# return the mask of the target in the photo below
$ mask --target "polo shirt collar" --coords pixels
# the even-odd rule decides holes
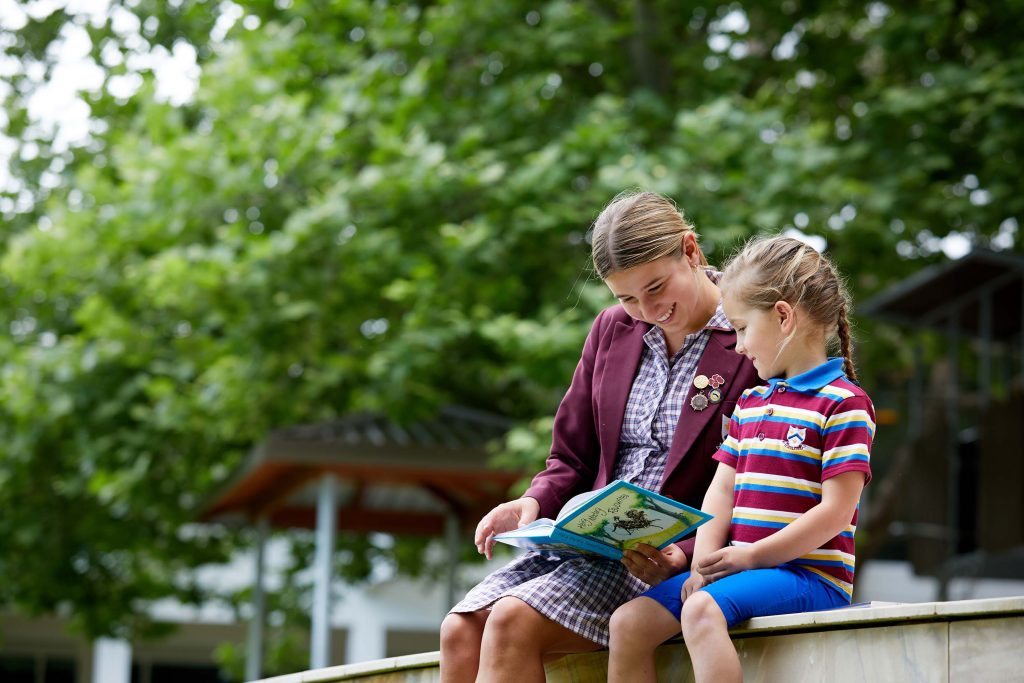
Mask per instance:
[[[835,380],[845,376],[843,369],[843,357],[833,358],[814,368],[791,378],[772,378],[768,380],[768,390],[765,395],[771,395],[778,386],[804,393],[816,392]]]

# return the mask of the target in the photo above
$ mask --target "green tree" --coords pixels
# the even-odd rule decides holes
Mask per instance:
[[[5,239],[0,264],[1,319],[10,332],[0,347],[0,527],[0,602],[31,611],[69,610],[92,635],[143,630],[146,603],[167,594],[201,600],[199,587],[180,584],[184,569],[224,557],[238,539],[223,531],[190,526],[200,502],[272,427],[373,408],[413,418],[448,402],[476,405],[523,421],[504,448],[507,462],[542,461],[551,416],[572,372],[591,318],[612,299],[588,269],[587,229],[600,207],[625,187],[645,187],[672,195],[696,223],[712,262],[758,229],[794,229],[825,239],[860,299],[941,256],[942,240],[955,233],[976,244],[1015,247],[1024,194],[1020,192],[1024,58],[1015,47],[1024,12],[1017,3],[943,2],[901,6],[843,1],[699,4],[655,0],[568,2],[385,1],[170,3],[143,1],[111,5],[138,18],[143,46],[108,19],[90,23],[59,9],[4,34],[4,50],[22,66],[6,77],[6,133],[18,145],[9,168],[17,186],[0,194]],[[34,62],[52,68],[50,47],[66,27],[85,25],[105,86],[86,97],[95,123],[88,143],[64,149],[28,115]],[[155,75],[110,57],[177,43],[193,45],[202,74],[194,99],[176,106],[156,97]],[[892,368],[893,343],[860,348],[869,384]],[[112,79],[137,74],[142,86],[128,98],[111,95]],[[223,35],[223,19],[233,11],[239,20]]]

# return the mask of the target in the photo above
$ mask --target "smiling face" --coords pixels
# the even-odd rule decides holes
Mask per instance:
[[[717,304],[717,288],[684,256],[665,256],[645,264],[613,273],[606,278],[605,282],[632,318],[652,324],[662,329],[673,353],[685,336],[703,328],[711,317]]]
[[[760,378],[766,380],[775,377],[788,376],[786,354],[789,338],[785,329],[785,315],[774,308],[766,309],[754,308],[742,301],[733,292],[727,292],[723,298],[723,310],[736,332],[737,338],[736,351],[748,357],[753,363]]]

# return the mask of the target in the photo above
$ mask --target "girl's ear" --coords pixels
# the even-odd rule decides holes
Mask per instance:
[[[795,310],[787,301],[777,301],[774,305],[772,310],[779,323],[781,330],[784,334],[789,334],[795,329],[796,319]]]
[[[700,252],[695,232],[688,231],[683,234],[681,247],[683,256],[691,267],[697,267],[701,265],[700,258]]]

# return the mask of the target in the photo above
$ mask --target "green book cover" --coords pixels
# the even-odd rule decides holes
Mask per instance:
[[[686,536],[711,518],[709,514],[628,482],[617,480],[602,488],[576,496],[568,502],[555,520],[539,519],[518,529],[496,535],[495,540],[512,545],[557,555],[579,553],[620,560],[623,550],[645,543],[660,549]]]

